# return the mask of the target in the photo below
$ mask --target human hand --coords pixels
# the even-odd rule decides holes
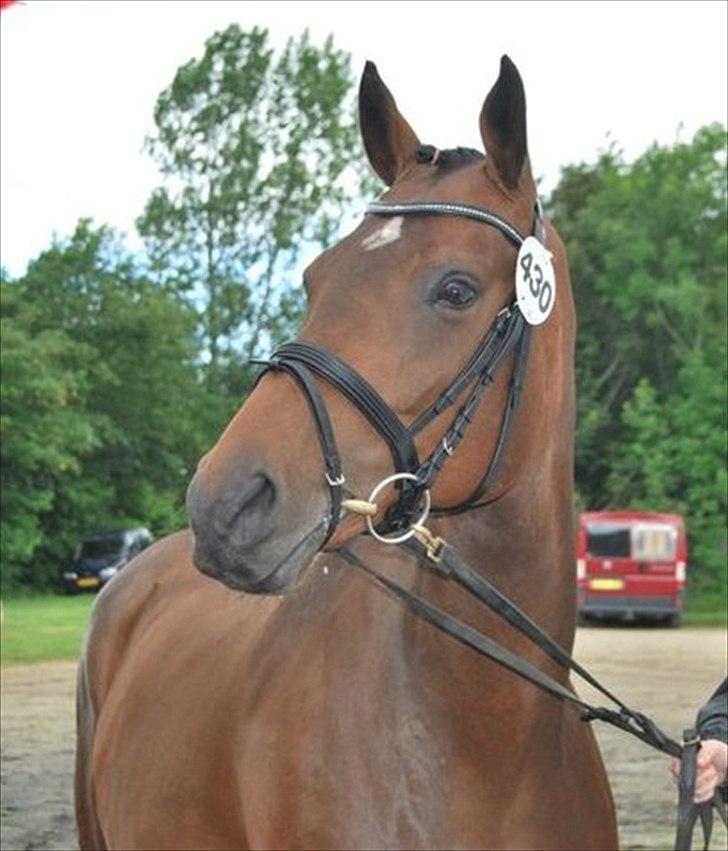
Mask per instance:
[[[728,746],[725,742],[714,739],[703,740],[697,755],[697,771],[694,801],[700,803],[710,800],[713,796],[716,788],[726,781],[728,770]],[[671,759],[670,769],[676,781],[679,779],[680,763],[678,759]]]

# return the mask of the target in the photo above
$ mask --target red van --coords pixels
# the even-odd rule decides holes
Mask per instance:
[[[686,574],[687,548],[684,521],[677,515],[647,512],[611,511],[581,514],[577,536],[577,602],[579,614],[588,617],[623,617],[628,619],[654,617],[678,626],[683,605]]]

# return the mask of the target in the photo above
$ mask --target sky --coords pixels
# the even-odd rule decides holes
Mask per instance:
[[[374,61],[403,113],[423,141],[443,148],[459,145],[482,148],[477,121],[484,98],[497,76],[500,56],[507,52],[520,69],[527,93],[529,147],[533,169],[547,192],[558,180],[561,165],[594,159],[613,139],[631,160],[654,141],[666,144],[689,138],[699,126],[716,120],[728,124],[727,58],[728,4],[722,0],[654,2],[580,2],[457,0],[259,0],[252,2],[205,0],[22,0],[0,13],[0,261],[13,276],[22,274],[28,261],[49,245],[52,235],[67,236],[82,216],[113,226],[125,234],[132,249],[141,247],[133,224],[160,177],[142,145],[151,129],[154,102],[181,64],[201,53],[206,38],[231,23],[267,28],[276,47],[308,27],[315,42],[332,33],[336,46],[350,53],[357,75],[367,59]]]

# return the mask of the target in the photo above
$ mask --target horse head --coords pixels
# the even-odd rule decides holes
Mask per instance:
[[[432,413],[411,436],[411,452],[421,459],[430,457],[442,445],[458,407],[432,408],[464,370],[512,300],[518,250],[504,229],[456,215],[407,215],[407,205],[427,203],[485,209],[524,236],[533,233],[537,194],[527,155],[525,95],[520,75],[508,57],[503,57],[499,75],[479,114],[485,154],[462,148],[440,152],[419,140],[371,63],[366,64],[358,94],[361,131],[369,162],[389,188],[374,209],[353,232],[318,257],[304,273],[307,309],[298,339],[309,359],[305,370],[283,356],[266,373],[199,466],[188,491],[188,510],[195,538],[195,563],[200,570],[237,589],[270,594],[287,587],[320,548],[335,549],[364,530],[361,516],[339,517],[338,487],[347,494],[366,496],[375,484],[391,474],[398,456],[358,405],[342,391],[351,376],[348,372],[333,383],[310,369],[317,351],[326,353],[367,382],[406,431],[426,410]],[[533,330],[521,404],[510,433],[508,449],[481,499],[493,503],[519,485],[530,488],[557,463],[570,465],[573,406],[573,310],[564,249],[552,226],[545,229],[558,290],[550,317]],[[444,458],[432,485],[432,504],[442,510],[466,504],[479,487],[502,438],[504,410],[512,402],[513,366],[519,352],[508,349],[496,371],[469,377],[489,384],[487,401],[475,408],[452,458]],[[330,421],[344,475],[333,479],[322,458],[321,415]],[[396,487],[380,494],[382,513],[402,496]]]

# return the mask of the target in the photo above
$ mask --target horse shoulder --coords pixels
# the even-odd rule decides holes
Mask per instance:
[[[190,534],[182,532],[161,540],[135,558],[99,594],[92,609],[78,670],[76,704],[77,743],[75,779],[76,816],[81,848],[103,849],[107,847],[97,816],[94,799],[92,762],[98,718],[136,624],[164,578],[173,575],[185,561],[190,548]]]
[[[192,543],[190,530],[184,530],[158,541],[135,558],[99,593],[92,609],[81,659],[81,671],[85,676],[88,693],[92,706],[98,709],[109,689],[126,650],[134,638],[135,629],[161,596],[175,594],[175,579],[181,579],[191,566],[190,554]]]
[[[234,786],[224,780],[234,772],[237,727],[251,650],[280,600],[237,593],[197,572],[192,562],[193,535],[186,530],[159,541],[127,565],[97,597],[92,613],[79,671],[77,698],[77,729],[76,802],[81,848],[150,847],[151,836],[193,837],[202,844],[183,847],[205,847],[203,838],[213,836],[215,847],[240,847],[240,830],[219,816],[238,805],[232,798]],[[131,789],[149,805],[133,811],[124,789]],[[179,772],[179,760],[200,770]],[[168,808],[169,824],[159,817],[158,807]],[[229,837],[220,826],[236,832]]]

